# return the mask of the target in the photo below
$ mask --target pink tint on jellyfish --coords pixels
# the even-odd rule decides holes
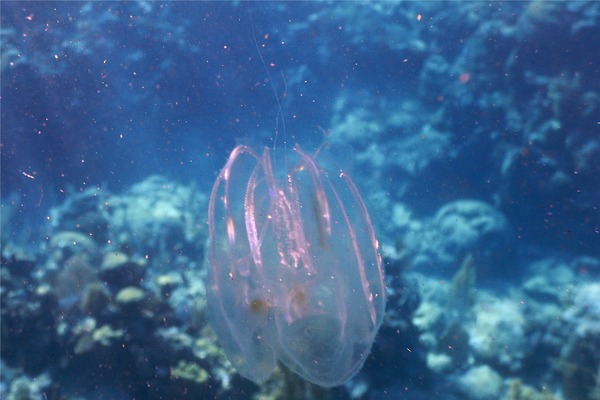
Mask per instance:
[[[274,171],[270,149],[264,148],[261,155],[247,146],[237,146],[214,183],[209,204],[209,230],[210,236],[208,302],[212,324],[228,358],[241,375],[259,384],[270,377],[278,360],[306,380],[325,387],[340,385],[358,372],[367,357],[383,318],[385,306],[385,288],[378,246],[366,208],[350,177],[340,170],[330,171],[320,166],[316,158],[303,153],[297,146],[287,156],[280,172]]]

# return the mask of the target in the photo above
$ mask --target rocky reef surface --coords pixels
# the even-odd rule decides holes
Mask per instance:
[[[469,200],[449,203],[430,220],[402,219],[407,224],[427,232],[429,239],[418,244],[403,244],[404,254],[388,246],[383,247],[389,298],[386,319],[370,357],[359,375],[344,386],[328,392],[306,384],[282,369],[265,385],[260,388],[240,378],[224,356],[207,321],[205,293],[206,270],[201,256],[206,238],[205,220],[206,198],[195,186],[178,185],[153,175],[122,194],[93,190],[73,194],[65,203],[49,212],[48,231],[42,246],[32,253],[14,241],[3,242],[1,285],[2,380],[0,390],[7,399],[126,398],[274,398],[375,398],[408,389],[416,399],[450,386],[455,398],[482,399],[597,399],[600,344],[600,260],[593,257],[565,257],[531,254],[518,273],[514,267],[498,271],[490,270],[488,256],[478,251],[505,248],[509,229],[505,218],[486,204]],[[433,257],[442,268],[437,271],[425,268],[418,257]],[[440,251],[432,253],[425,243]]]

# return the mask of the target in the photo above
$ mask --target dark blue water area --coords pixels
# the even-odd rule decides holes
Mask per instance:
[[[305,52],[302,40],[287,44],[273,22],[293,23],[295,18],[303,20],[310,5],[295,6],[293,12],[271,14],[271,9],[287,5],[176,2],[150,6],[151,12],[140,3],[95,2],[90,4],[56,2],[2,2],[3,25],[10,29],[3,46],[17,53],[3,72],[2,93],[2,194],[17,192],[21,197],[21,211],[24,216],[43,214],[48,206],[64,200],[67,193],[97,186],[119,191],[151,174],[163,174],[174,179],[210,185],[228,153],[238,140],[271,146],[276,136],[283,147],[285,141],[321,141],[317,125],[324,124],[329,99],[325,86],[340,84],[337,76],[310,80],[296,82],[295,70],[315,55]],[[328,74],[344,72],[326,66]]]
[[[523,2],[507,3],[492,12],[488,6],[471,6],[471,12],[447,12],[434,5],[407,6],[435,21],[426,29],[393,8],[379,12],[406,29],[406,33],[393,25],[372,27],[373,13],[367,7],[341,8],[317,24],[309,22],[333,8],[319,3],[229,3],[3,2],[2,141],[2,194],[18,193],[23,217],[44,215],[48,207],[64,200],[66,193],[99,186],[118,192],[149,175],[159,173],[174,179],[209,185],[235,143],[288,147],[298,142],[313,148],[322,142],[331,125],[340,91],[356,92],[356,99],[369,98],[374,109],[390,102],[387,115],[394,114],[397,99],[419,99],[416,122],[384,133],[384,146],[429,124],[452,135],[442,154],[416,176],[405,176],[402,169],[386,168],[393,193],[406,180],[412,180],[410,190],[400,195],[420,215],[427,215],[449,200],[468,196],[493,203],[496,195],[504,196],[502,210],[527,226],[527,218],[548,230],[593,232],[598,218],[581,227],[561,223],[564,213],[578,212],[575,218],[586,219],[585,211],[594,206],[598,179],[597,144],[589,138],[598,128],[591,117],[598,57],[590,39],[596,34],[593,15],[585,3],[568,4],[568,12],[555,16],[552,7],[529,6]],[[545,192],[545,182],[566,175],[567,186]],[[551,138],[550,128],[558,118],[562,129]],[[506,146],[514,148],[516,162],[510,162]],[[507,180],[505,166],[512,168],[514,176]],[[519,110],[526,110],[525,116],[510,120]],[[460,85],[461,78],[473,86]],[[368,132],[362,141],[369,143]]]

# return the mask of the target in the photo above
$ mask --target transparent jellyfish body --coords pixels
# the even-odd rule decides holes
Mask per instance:
[[[331,171],[319,165],[318,156],[309,156],[296,146],[286,157],[284,171],[274,171],[270,148],[264,148],[260,154],[247,146],[238,146],[232,152],[225,166],[216,179],[209,203],[209,230],[210,236],[208,301],[212,324],[228,358],[241,375],[257,383],[262,383],[271,375],[278,361],[305,379],[320,386],[329,387],[340,385],[357,373],[367,357],[383,318],[385,306],[385,288],[378,246],[367,210],[355,186],[349,176],[339,169]]]

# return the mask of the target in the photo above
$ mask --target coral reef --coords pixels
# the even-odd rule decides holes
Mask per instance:
[[[562,349],[560,358],[558,362],[558,367],[561,373],[563,382],[563,393],[566,398],[588,399],[592,400],[597,394],[600,369],[600,285],[596,283],[590,283],[579,286],[571,304],[563,314],[563,319],[571,328],[565,345]]]
[[[43,400],[47,399],[47,392],[49,392],[48,388],[51,384],[51,380],[47,373],[33,378],[23,376],[15,379],[11,383],[6,395],[0,392],[1,397],[7,400]]]
[[[504,215],[488,204],[480,201],[464,199],[448,203],[438,210],[433,217],[422,221],[417,220],[404,208],[396,207],[394,222],[399,225],[402,236],[402,245],[411,266],[417,271],[431,273],[447,277],[452,276],[456,271],[456,266],[468,255],[473,258],[481,282],[497,276],[498,271],[506,272],[506,265],[509,261],[512,253],[511,227]]]
[[[155,231],[148,231],[145,222],[135,219],[132,212],[119,214],[131,204],[121,198],[121,206],[104,208],[106,197],[119,198],[104,192],[101,197],[84,192],[52,211],[47,256],[32,255],[13,247],[2,247],[1,329],[2,337],[2,361],[28,374],[37,374],[48,370],[55,398],[69,397],[82,390],[79,386],[86,382],[90,387],[113,388],[115,398],[121,398],[120,391],[143,398],[173,397],[196,398],[201,394],[231,391],[233,371],[217,346],[203,340],[201,329],[206,328],[205,307],[202,277],[200,270],[158,274],[166,255],[177,249],[179,263],[190,266],[202,263],[195,258],[203,252],[186,253],[183,249],[187,245],[190,252],[197,247],[188,243],[198,238],[204,228],[189,225],[189,219],[197,209],[191,198],[194,190],[181,187],[162,199],[162,205],[152,201],[151,193],[144,195],[154,209],[155,220],[151,225]],[[39,398],[39,391],[18,376],[12,381],[6,398]],[[149,257],[137,257],[148,249],[138,240],[149,240],[150,233],[155,244],[169,236],[169,247],[162,246]],[[107,223],[93,227],[81,223],[91,211],[98,210]],[[89,362],[106,367],[99,374],[83,367]],[[121,218],[125,218],[132,226],[120,233],[116,232]],[[127,197],[136,207],[143,208],[143,201]],[[151,191],[160,180],[152,178],[147,189]],[[141,382],[152,380],[157,385],[149,387]],[[172,336],[185,337],[185,341],[174,341]],[[135,193],[142,197],[139,187]],[[108,240],[98,242],[103,237]]]
[[[134,248],[138,254],[147,257],[158,257],[154,271],[163,271],[167,266],[177,262],[176,253],[202,259],[203,249],[202,243],[206,233],[206,228],[203,222],[207,201],[207,197],[194,186],[179,185],[159,176],[153,176],[134,186],[124,195],[112,197],[108,204],[108,213],[111,219],[110,234],[111,239],[122,250],[129,253]]]
[[[525,2],[323,2],[276,3],[100,2],[2,2],[2,82],[0,328],[0,398],[13,400],[140,399],[279,399],[284,398],[600,400],[600,245],[600,171],[598,51],[600,3],[592,1],[553,2],[534,0]],[[260,388],[240,378],[220,350],[219,341],[207,323],[205,254],[207,194],[221,159],[238,137],[277,147],[330,141],[344,150],[338,160],[367,198],[386,268],[387,307],[385,321],[363,370],[345,385],[323,393],[292,378],[279,367],[273,379]]]
[[[191,381],[198,384],[202,384],[208,380],[209,376],[208,372],[196,363],[192,363],[180,360],[177,366],[173,367],[171,371],[171,376],[175,379],[183,379]]]
[[[466,398],[472,400],[489,400],[498,399],[500,396],[502,388],[502,377],[495,371],[487,365],[481,365],[468,370],[458,378],[457,383],[460,392],[463,393]]]
[[[532,387],[523,383],[523,382],[518,379],[511,379],[508,383],[509,387],[505,395],[504,400],[555,400],[556,398],[547,388],[543,388],[539,391]]]
[[[483,289],[474,281],[474,260],[468,256],[449,284],[429,276],[414,273],[421,289],[422,300],[412,316],[412,321],[419,331],[419,342],[426,350],[426,364],[428,369],[438,375],[447,377],[460,395],[470,399],[488,398],[527,399],[592,399],[597,395],[600,346],[599,319],[596,305],[600,303],[600,291],[596,278],[591,279],[589,271],[595,268],[596,260],[589,257],[575,257],[568,259],[545,258],[531,261],[525,277],[507,293],[494,288]],[[486,388],[487,392],[477,387],[482,382],[497,382]],[[576,266],[582,266],[583,274],[576,274]]]
[[[527,348],[527,344],[525,332],[526,324],[522,305],[515,299],[486,298],[482,296],[474,307],[473,311],[476,317],[472,324],[468,324],[469,347],[476,358],[498,367],[512,371],[518,371],[522,366],[522,362]]]

